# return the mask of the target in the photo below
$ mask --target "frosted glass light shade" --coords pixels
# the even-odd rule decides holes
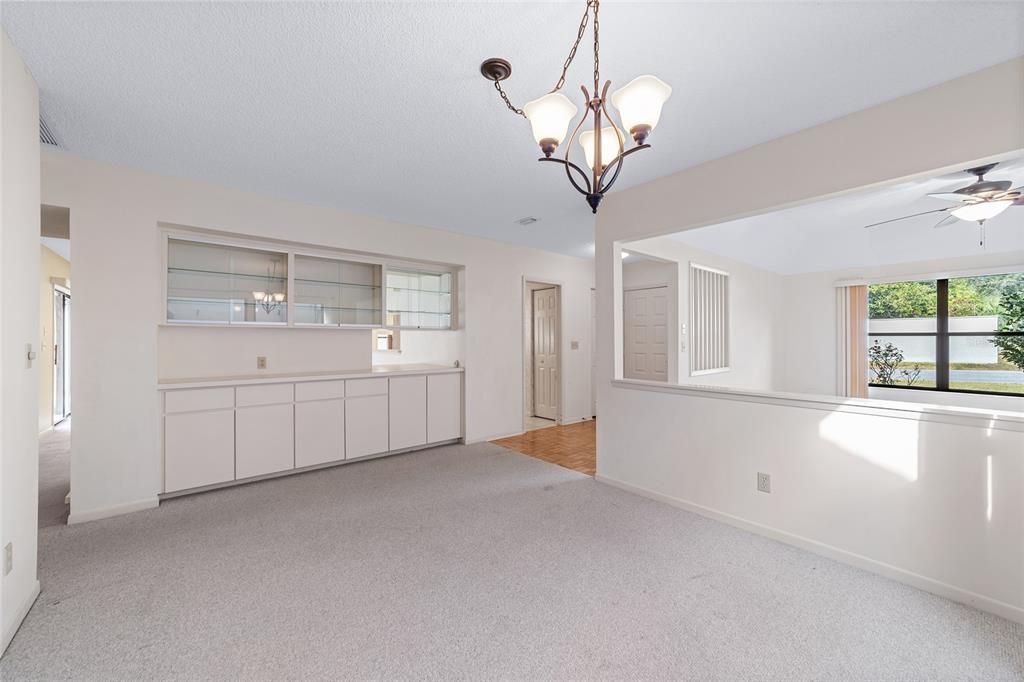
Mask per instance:
[[[631,133],[638,144],[658,125],[664,102],[670,97],[672,91],[671,87],[653,75],[641,75],[611,94],[610,100],[619,112],[624,127]]]
[[[602,168],[614,159],[619,153],[619,141],[614,129],[610,126],[601,128],[601,163],[600,168]],[[584,150],[588,167],[593,169],[595,165],[595,156],[594,143],[595,135],[593,130],[589,130],[580,134],[580,143]]]
[[[263,301],[266,297],[266,292],[258,291],[253,291],[253,298],[258,302]]]
[[[534,137],[546,155],[550,154],[565,137],[569,123],[577,112],[577,107],[566,97],[559,93],[550,93],[524,105],[523,112],[531,124]]]
[[[1013,200],[998,200],[964,205],[951,211],[953,215],[962,220],[969,221],[983,221],[997,216],[1013,204]]]

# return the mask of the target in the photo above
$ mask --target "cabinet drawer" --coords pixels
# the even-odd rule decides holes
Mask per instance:
[[[295,384],[295,401],[301,401],[322,400],[340,398],[345,397],[345,381],[324,381],[299,383]]]
[[[234,388],[230,387],[216,388],[176,390],[165,391],[165,412],[169,414],[174,413],[210,410],[229,408],[234,407]]]
[[[373,378],[371,379],[358,379],[346,381],[346,397],[352,397],[378,395],[386,395],[388,391],[388,378]]]
[[[294,385],[290,383],[276,384],[242,386],[236,387],[236,405],[239,407],[289,403],[293,401]]]

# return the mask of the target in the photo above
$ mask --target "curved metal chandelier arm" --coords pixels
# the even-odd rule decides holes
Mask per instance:
[[[540,157],[538,161],[545,161],[561,163],[565,166],[568,179],[575,189],[582,194],[587,195],[591,194],[591,183],[585,171],[576,164],[566,159],[553,158],[549,157]],[[576,171],[584,181],[586,188],[580,186],[571,173],[570,169]]]
[[[629,149],[619,154],[605,169],[602,173],[599,179],[599,192],[603,194],[609,190],[616,181],[622,166],[622,160],[627,156],[639,150],[650,148],[650,144],[642,144]],[[614,167],[614,172],[610,180],[606,184],[604,178]]]

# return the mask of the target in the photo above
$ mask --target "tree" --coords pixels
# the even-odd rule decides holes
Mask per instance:
[[[1004,289],[1000,299],[998,332],[1019,332],[1024,333],[1024,282],[1020,282],[1015,286]],[[1024,371],[1024,336],[997,336],[992,339],[992,343],[997,346],[1002,357]]]
[[[909,369],[901,367],[904,359],[904,354],[900,348],[891,343],[886,343],[884,346],[876,339],[868,349],[869,365],[872,376],[872,383],[889,386],[898,384],[897,378],[902,380],[903,385],[912,386],[919,378],[922,370],[919,364],[915,364]]]
[[[937,295],[936,282],[901,282],[873,285],[869,289],[869,317],[874,319],[931,317],[936,316],[937,304]]]

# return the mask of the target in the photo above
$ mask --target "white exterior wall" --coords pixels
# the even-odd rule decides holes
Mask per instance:
[[[621,275],[618,253],[620,243],[704,226],[900,180],[937,175],[1024,152],[1024,59],[1018,59],[610,196],[598,213],[596,269],[598,285],[599,364],[597,384],[602,416],[598,423],[598,474],[599,478],[896,578],[1024,622],[1024,435],[1013,418],[962,419],[950,408],[933,419],[921,419],[908,409],[863,409],[852,400],[846,405],[802,400],[770,400],[735,392],[677,388],[656,392],[612,380],[621,374]],[[789,362],[809,363],[822,368],[810,381],[835,391],[835,292],[828,287],[810,289],[807,312],[821,311],[821,321],[792,348]],[[756,472],[772,473],[773,491],[769,496],[756,490]],[[976,108],[976,101],[987,101],[984,113]],[[991,470],[991,495],[985,484]]]
[[[442,332],[436,347],[445,361],[460,360],[466,368],[466,438],[472,442],[522,431],[522,363],[521,302],[523,277],[563,283],[563,419],[573,421],[590,417],[590,292],[594,268],[589,261],[447,232],[390,222],[86,160],[51,151],[43,154],[43,193],[45,203],[69,207],[76,251],[72,266],[76,306],[71,328],[75,339],[72,384],[75,417],[72,462],[72,521],[153,505],[161,485],[159,411],[156,383],[159,373],[183,377],[197,367],[205,373],[221,366],[229,373],[242,364],[250,374],[256,348],[267,349],[273,371],[289,371],[310,360],[304,355],[311,349],[325,350],[325,370],[349,361],[370,364],[370,331],[162,328],[162,248],[158,222],[197,227],[265,239],[279,239],[395,257],[464,265],[462,308],[465,340]],[[571,350],[571,341],[579,341],[579,350]]]

